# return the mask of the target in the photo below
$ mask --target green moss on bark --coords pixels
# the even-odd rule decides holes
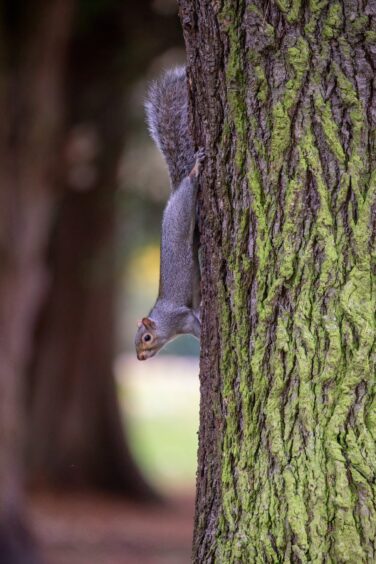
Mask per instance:
[[[287,81],[285,91],[281,100],[277,101],[272,110],[272,131],[270,160],[273,180],[276,180],[283,164],[286,150],[290,143],[291,135],[291,113],[297,101],[308,66],[309,54],[308,44],[303,38],[299,38],[295,46],[288,49],[288,63],[293,72],[292,78]]]
[[[241,55],[240,38],[240,19],[238,13],[234,8],[232,2],[226,1],[224,4],[219,18],[222,24],[226,29],[228,38],[229,50],[225,72],[226,72],[227,100],[236,134],[236,148],[235,161],[239,169],[243,168],[246,150],[246,109],[244,97],[244,82],[243,59]]]
[[[258,41],[249,41],[242,18],[244,7],[225,1],[219,16],[224,58],[225,86],[221,102],[227,110],[220,143],[214,199],[221,221],[210,271],[215,281],[220,348],[218,404],[214,407],[223,414],[220,439],[219,514],[207,562],[373,562],[376,556],[376,415],[375,384],[376,342],[376,253],[371,244],[371,210],[376,208],[376,175],[370,149],[374,143],[363,96],[372,90],[366,72],[367,88],[359,89],[353,58],[367,23],[364,17],[347,24],[342,3],[312,0],[306,5],[298,1],[280,0],[270,8],[273,18],[256,4],[248,5],[246,15],[261,25]],[[269,22],[280,22],[271,34]],[[265,29],[275,42],[268,44]],[[220,161],[234,154],[225,165]],[[251,87],[257,99],[250,100]]]
[[[326,39],[331,39],[337,37],[340,33],[341,28],[343,24],[343,16],[342,7],[339,2],[334,2],[329,5],[328,15],[325,21],[323,29],[323,37]]]

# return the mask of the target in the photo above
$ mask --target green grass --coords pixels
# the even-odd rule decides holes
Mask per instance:
[[[197,451],[197,437],[199,413],[199,389],[197,360],[173,357],[159,357],[144,363],[136,362],[133,356],[126,356],[117,363],[116,371],[119,383],[119,395],[124,415],[125,427],[134,456],[147,479],[156,487],[164,492],[178,489],[193,489],[195,480]]]
[[[196,468],[197,436],[196,431],[197,425],[193,425],[192,417],[182,416],[173,420],[169,417],[159,417],[148,420],[130,420],[128,432],[135,457],[143,470],[146,477],[160,489],[179,488],[188,488],[193,486]]]

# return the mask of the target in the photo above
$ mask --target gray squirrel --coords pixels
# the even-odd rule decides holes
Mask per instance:
[[[171,194],[164,211],[162,225],[159,293],[155,304],[148,315],[138,322],[138,328],[135,339],[135,344],[138,360],[145,360],[154,356],[167,343],[182,334],[191,334],[200,339],[200,272],[198,258],[198,236],[196,226],[196,204],[198,177],[205,155],[203,148],[195,153],[193,140],[189,130],[187,77],[185,67],[179,67],[168,71],[151,85],[145,106],[150,134],[163,155],[168,166],[171,188]]]

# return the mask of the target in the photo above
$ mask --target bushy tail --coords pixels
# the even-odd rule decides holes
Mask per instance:
[[[162,153],[167,163],[172,187],[173,190],[179,185],[183,178],[189,174],[194,164],[194,147],[193,140],[189,131],[188,104],[188,94],[185,67],[179,67],[168,71],[151,85],[145,105],[148,126],[151,136]]]

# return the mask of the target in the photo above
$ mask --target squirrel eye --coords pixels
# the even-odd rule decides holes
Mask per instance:
[[[144,335],[143,340],[145,342],[150,342],[152,338],[152,336],[151,335],[147,333],[147,334]]]

